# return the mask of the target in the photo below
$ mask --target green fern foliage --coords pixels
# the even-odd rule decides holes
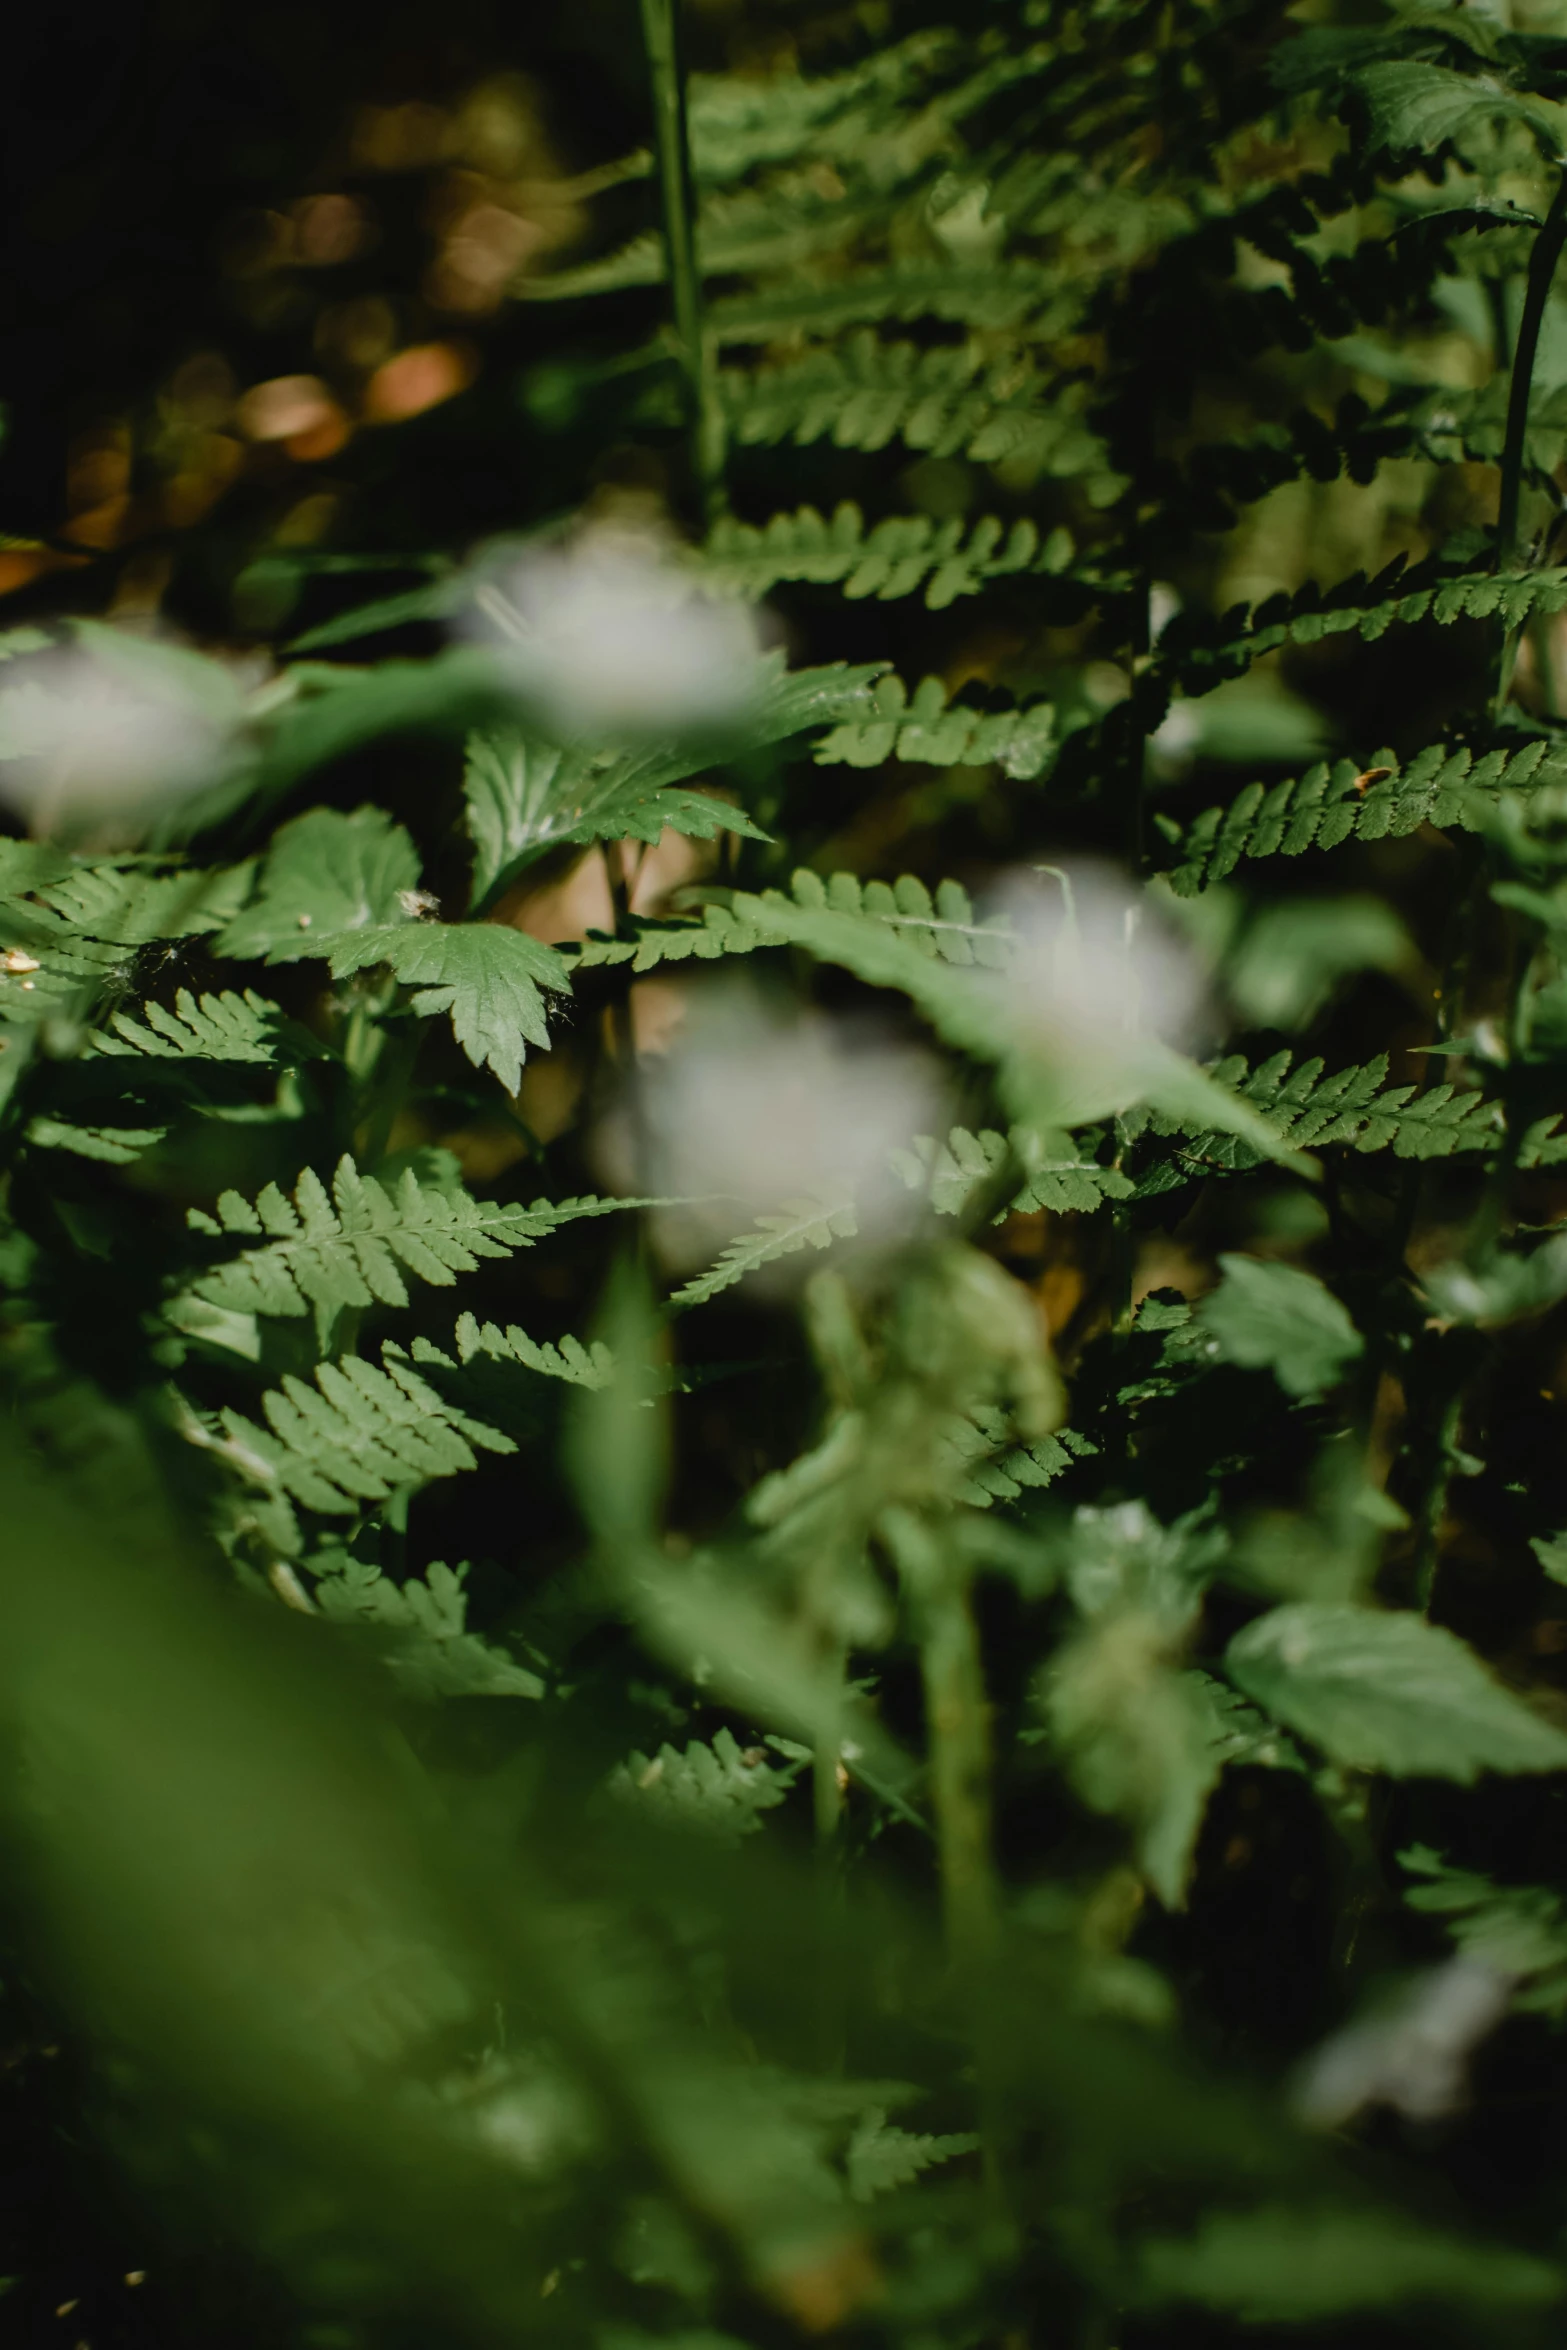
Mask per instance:
[[[210,1448],[250,1480],[326,1516],[350,1516],[403,1490],[475,1467],[478,1450],[504,1454],[515,1450],[512,1439],[455,1409],[405,1364],[390,1354],[381,1368],[355,1356],[316,1365],[312,1384],[290,1375],[261,1399],[263,1426],[232,1409],[222,1410]]]
[[[1052,704],[1040,701],[1012,710],[986,712],[951,702],[941,681],[927,676],[910,695],[900,678],[879,680],[872,693],[873,709],[864,716],[840,723],[815,747],[816,763],[876,767],[892,759],[946,767],[996,762],[1007,775],[1020,780],[1034,780],[1047,770],[1055,749],[1056,719]]]
[[[989,580],[1064,569],[1072,557],[1072,541],[1064,530],[1044,535],[1027,517],[1009,526],[992,516],[967,525],[959,520],[939,522],[924,514],[889,516],[867,528],[859,506],[844,502],[829,519],[811,507],[775,516],[762,527],[728,518],[718,524],[703,549],[702,570],[718,589],[758,599],[784,581],[838,585],[847,598],[897,599],[923,591],[925,604],[934,611],[979,591]]]
[[[980,2140],[968,2132],[937,2135],[910,2133],[887,2122],[885,2109],[873,2108],[862,2117],[847,2147],[845,2158],[851,2199],[863,2203],[907,2185],[931,2167],[977,2151]]]
[[[142,1006],[139,1018],[121,1009],[92,1037],[88,1051],[98,1057],[127,1056],[178,1061],[193,1060],[269,1065],[313,1056],[323,1049],[303,1030],[287,1021],[278,1006],[250,989],[195,996],[187,989],[180,989],[171,1010],[151,999]]]
[[[1350,840],[1407,836],[1425,823],[1473,831],[1484,830],[1502,794],[1536,790],[1562,779],[1567,769],[1549,741],[1541,737],[1510,752],[1499,748],[1478,757],[1469,749],[1432,745],[1401,767],[1391,753],[1379,753],[1365,769],[1346,759],[1318,763],[1298,778],[1270,786],[1254,782],[1224,808],[1210,808],[1183,831],[1171,828],[1179,859],[1168,878],[1179,895],[1189,895],[1229,875],[1243,859],[1334,848]]]
[[[382,1645],[392,1674],[410,1695],[427,1701],[450,1697],[541,1697],[545,1686],[539,1675],[514,1662],[499,1646],[467,1629],[466,1568],[434,1562],[423,1575],[396,1582],[371,1564],[346,1554],[316,1551],[308,1562],[316,1576],[315,1605],[324,1616],[363,1632]]]
[[[1386,1149],[1402,1159],[1421,1160],[1495,1149],[1500,1128],[1496,1106],[1481,1093],[1442,1083],[1421,1090],[1412,1085],[1388,1085],[1388,1056],[1328,1074],[1320,1057],[1296,1063],[1287,1049],[1251,1070],[1240,1055],[1219,1062],[1212,1073],[1265,1116],[1290,1148],[1305,1151],[1340,1145],[1364,1154]],[[1157,1159],[1138,1181],[1139,1195],[1165,1190],[1197,1173],[1247,1169],[1262,1163],[1251,1144],[1236,1135],[1185,1134],[1174,1156]],[[1178,1122],[1155,1113],[1122,1123],[1128,1133],[1145,1126],[1154,1134],[1180,1133]]]
[[[712,1266],[677,1289],[668,1302],[677,1309],[704,1303],[754,1273],[804,1249],[825,1250],[836,1240],[855,1237],[860,1227],[852,1201],[802,1198],[782,1201],[778,1212],[758,1217],[753,1227],[728,1243]]]
[[[617,1803],[665,1826],[692,1828],[733,1843],[761,1828],[761,1814],[782,1804],[801,1766],[770,1764],[764,1748],[741,1749],[732,1732],[723,1727],[710,1742],[692,1741],[682,1751],[665,1743],[654,1757],[635,1751],[610,1776],[609,1791]]]
[[[728,371],[720,385],[730,428],[738,441],[755,446],[790,440],[805,445],[829,437],[836,447],[875,451],[896,440],[937,457],[961,453],[978,463],[1023,459],[1055,478],[1089,477],[1092,493],[1117,486],[1101,439],[1083,422],[1083,387],[1062,388],[1036,378],[1012,361],[998,365],[980,344],[925,349],[910,343],[887,344],[865,331],[838,347],[820,347],[797,359],[748,373]]]
[[[791,934],[780,919],[786,909],[847,915],[904,940],[926,957],[961,966],[1003,967],[1009,951],[1009,938],[1001,922],[978,919],[968,893],[954,880],[940,882],[933,894],[920,880],[906,874],[891,884],[839,873],[823,878],[802,868],[793,875],[789,892],[735,893],[728,902],[709,902],[696,917],[664,921],[634,920],[631,938],[591,936],[573,959],[578,970],[629,962],[637,973],[667,963],[747,954],[786,943]]]
[[[592,1390],[606,1387],[614,1372],[614,1356],[604,1340],[585,1343],[570,1335],[557,1342],[536,1342],[514,1324],[503,1330],[493,1322],[480,1323],[470,1312],[460,1316],[454,1330],[455,1361],[463,1367],[478,1358],[514,1364],[540,1375]],[[413,1360],[448,1362],[452,1360],[423,1339],[414,1340]]]
[[[919,1136],[909,1150],[896,1153],[894,1163],[908,1186],[926,1191],[937,1214],[962,1215],[975,1195],[994,1180],[1011,1151],[1026,1170],[1015,1193],[995,1213],[997,1223],[1015,1211],[1090,1212],[1108,1201],[1132,1198],[1137,1186],[1122,1170],[1079,1155],[1069,1137],[1057,1137],[1054,1156],[1042,1150],[1034,1137],[1020,1135],[1009,1138],[993,1128],[976,1133],[956,1127],[942,1140]]]
[[[330,1189],[308,1168],[299,1178],[291,1200],[272,1184],[251,1204],[232,1191],[221,1196],[214,1214],[191,1210],[190,1229],[211,1239],[258,1239],[260,1243],[189,1285],[190,1295],[233,1312],[297,1318],[313,1311],[322,1344],[327,1344],[338,1313],[380,1305],[402,1307],[409,1301],[404,1275],[446,1287],[484,1261],[503,1258],[578,1217],[608,1212],[621,1203],[593,1198],[520,1206],[479,1202],[465,1192],[423,1184],[411,1167],[391,1186],[363,1174],[346,1155],[339,1164]]]

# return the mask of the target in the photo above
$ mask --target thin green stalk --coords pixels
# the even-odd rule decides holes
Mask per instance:
[[[923,1611],[922,1663],[930,1748],[930,1765],[948,1943],[955,1965],[969,1987],[982,1975],[994,1950],[998,1921],[992,1845],[990,1712],[977,1633],[965,1588],[951,1582],[930,1596]]]
[[[1496,557],[1497,572],[1513,571],[1519,559],[1519,522],[1523,471],[1532,382],[1544,312],[1567,236],[1567,169],[1561,169],[1548,213],[1533,242],[1527,276],[1525,296],[1514,350],[1501,470]],[[1496,707],[1499,714],[1510,691],[1519,633],[1516,627],[1506,633],[1499,666]]]
[[[679,359],[686,381],[691,416],[693,467],[709,520],[723,504],[724,433],[711,346],[705,327],[702,285],[696,246],[696,197],[690,150],[678,20],[678,0],[641,0],[642,21],[651,77],[665,247]]]

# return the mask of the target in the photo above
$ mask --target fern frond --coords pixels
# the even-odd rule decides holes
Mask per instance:
[[[1567,567],[1527,573],[1466,572],[1457,576],[1431,578],[1433,565],[1409,570],[1401,557],[1373,582],[1359,572],[1325,592],[1310,581],[1292,595],[1283,591],[1252,610],[1240,605],[1217,619],[1178,614],[1161,637],[1160,668],[1189,691],[1204,692],[1222,677],[1238,674],[1257,659],[1287,643],[1311,644],[1337,634],[1353,634],[1374,642],[1392,627],[1428,621],[1445,626],[1466,619],[1494,619],[1509,629],[1520,627],[1533,613],[1552,613],[1567,607]]]
[[[1350,840],[1406,836],[1424,823],[1473,831],[1483,829],[1502,794],[1533,790],[1567,777],[1567,758],[1541,738],[1514,750],[1496,749],[1477,758],[1471,749],[1432,745],[1401,767],[1391,753],[1379,753],[1368,770],[1351,761],[1319,762],[1302,776],[1272,785],[1252,782],[1226,807],[1211,807],[1173,838],[1181,857],[1167,877],[1177,894],[1188,896],[1227,876],[1242,859],[1334,848]]]
[[[325,1516],[355,1515],[364,1505],[384,1502],[399,1490],[476,1467],[476,1449],[508,1454],[516,1449],[510,1438],[455,1409],[406,1364],[389,1355],[382,1369],[358,1357],[316,1364],[313,1385],[289,1374],[261,1399],[264,1427],[229,1408],[217,1414],[218,1435],[208,1447],[251,1480]]]
[[[997,1501],[1015,1501],[1024,1490],[1043,1490],[1058,1480],[1076,1460],[1097,1454],[1097,1445],[1069,1427],[1020,1445],[1004,1411],[985,1405],[953,1419],[939,1441],[944,1477],[955,1498],[972,1507],[988,1509]]]
[[[231,1311],[297,1318],[313,1310],[323,1345],[339,1312],[378,1304],[399,1307],[409,1302],[403,1274],[444,1287],[486,1259],[502,1259],[567,1222],[615,1210],[622,1202],[588,1198],[523,1206],[475,1201],[467,1192],[423,1185],[411,1168],[391,1187],[360,1171],[346,1155],[336,1170],[330,1195],[318,1174],[308,1168],[298,1179],[292,1201],[270,1183],[252,1205],[232,1190],[222,1195],[213,1216],[193,1209],[187,1218],[192,1230],[214,1238],[271,1236],[188,1285],[191,1295]]]
[[[707,314],[710,329],[718,345],[766,344],[796,336],[831,336],[852,325],[930,318],[985,330],[1025,327],[1031,339],[1046,344],[1076,324],[1077,300],[1062,297],[1060,275],[1045,263],[1027,260],[975,263],[916,259],[898,262],[879,272],[861,270],[812,284],[796,284],[723,297],[712,303]]]
[[[124,1010],[115,1013],[108,1027],[95,1033],[87,1048],[87,1057],[129,1056],[181,1060],[193,1059],[269,1065],[313,1056],[323,1050],[307,1032],[286,1019],[279,1006],[251,990],[203,995],[199,1000],[188,990],[180,989],[172,1011],[152,999],[142,1005],[140,1020]]]
[[[872,691],[873,713],[839,724],[815,747],[815,763],[875,767],[891,759],[942,766],[996,764],[1014,779],[1031,780],[1044,773],[1055,752],[1055,712],[1052,704],[1043,701],[1013,710],[988,712],[949,702],[945,686],[937,678],[923,678],[911,697],[901,678],[881,679]]]
[[[699,183],[720,183],[739,179],[760,168],[790,162],[809,153],[853,157],[862,151],[867,126],[890,124],[901,130],[906,119],[901,108],[929,82],[941,59],[955,51],[955,37],[949,30],[930,28],[868,54],[841,72],[807,78],[785,70],[760,79],[738,74],[690,75],[688,101],[693,164]]]
[[[917,514],[887,517],[867,529],[859,507],[845,502],[828,518],[809,506],[793,514],[777,514],[761,527],[725,517],[717,526],[699,556],[703,572],[722,590],[758,599],[784,580],[838,585],[849,599],[873,596],[886,601],[923,590],[926,606],[936,610],[978,590],[992,578],[1062,570],[1071,559],[1072,543],[1065,532],[1054,532],[1042,541],[1037,525],[1025,517],[1008,526],[992,515],[971,524]]]
[[[728,1728],[720,1728],[710,1744],[694,1740],[681,1751],[666,1743],[653,1758],[635,1750],[611,1775],[607,1787],[614,1800],[664,1825],[695,1828],[734,1843],[761,1828],[761,1814],[782,1804],[801,1767],[795,1763],[781,1768],[769,1763],[762,1749],[742,1750]]]
[[[39,1114],[28,1122],[25,1139],[35,1148],[62,1149],[81,1157],[109,1165],[128,1165],[165,1138],[167,1126],[139,1127],[79,1123]]]
[[[916,1137],[911,1149],[894,1153],[894,1167],[910,1188],[926,1191],[937,1214],[961,1215],[976,1192],[996,1175],[1010,1147],[1020,1145],[1029,1171],[1015,1194],[997,1210],[994,1220],[1000,1223],[1009,1213],[1039,1210],[1091,1212],[1106,1201],[1132,1197],[1136,1186],[1121,1170],[1079,1157],[1068,1136],[1054,1138],[1061,1155],[1041,1156],[1036,1137],[1017,1137],[1014,1144],[994,1129],[971,1132],[955,1127],[942,1142],[928,1136]]]
[[[613,1352],[601,1339],[585,1344],[569,1334],[557,1343],[535,1341],[514,1324],[502,1330],[493,1322],[480,1323],[470,1312],[458,1318],[454,1333],[457,1361],[464,1366],[477,1357],[517,1364],[539,1374],[585,1388],[598,1390],[608,1384],[615,1367]],[[418,1360],[421,1341],[415,1341],[414,1355]]]
[[[466,1629],[466,1567],[432,1563],[425,1576],[396,1582],[372,1565],[344,1553],[316,1553],[307,1562],[319,1578],[314,1593],[317,1609],[330,1620],[358,1627],[383,1642],[390,1671],[410,1694],[426,1700],[450,1696],[541,1697],[545,1687],[539,1676],[518,1665],[497,1646]]]
[[[1403,1868],[1424,1881],[1406,1888],[1403,1897],[1409,1908],[1439,1917],[1460,1950],[1520,1983],[1515,2004],[1528,2011],[1567,2017],[1567,1911],[1558,1895],[1538,1887],[1501,1885],[1478,1873],[1454,1868],[1429,1847],[1416,1846],[1397,1855]]]
[[[1388,1086],[1388,1056],[1328,1074],[1320,1057],[1293,1066],[1293,1055],[1285,1049],[1251,1071],[1240,1055],[1218,1063],[1212,1074],[1270,1120],[1289,1149],[1317,1150],[1337,1144],[1365,1154],[1389,1148],[1399,1158],[1420,1160],[1494,1148],[1500,1132],[1498,1106],[1479,1092],[1441,1084],[1419,1091],[1411,1085]],[[1138,1183],[1139,1196],[1170,1188],[1197,1173],[1248,1169],[1261,1163],[1251,1145],[1235,1136],[1210,1133],[1189,1138],[1173,1160],[1154,1166]],[[1154,1115],[1122,1122],[1125,1132],[1178,1133],[1177,1122]]]
[[[888,344],[863,331],[840,347],[814,350],[802,358],[747,373],[729,370],[720,377],[720,393],[734,438],[745,444],[808,443],[829,437],[837,447],[876,451],[896,439],[937,456],[962,453],[979,462],[1025,459],[1057,479],[1110,473],[1104,442],[1081,420],[1087,388],[1044,383],[1014,363],[999,364],[980,344],[925,349],[909,343]]]
[[[757,1270],[808,1247],[820,1250],[829,1247],[834,1239],[855,1237],[859,1229],[853,1203],[803,1199],[782,1202],[779,1212],[757,1218],[755,1226],[728,1244],[712,1266],[677,1290],[668,1301],[671,1308],[681,1308],[705,1302]]]
[[[590,936],[577,953],[574,968],[582,969],[629,963],[637,973],[671,962],[745,954],[786,943],[789,933],[768,915],[789,908],[830,911],[865,919],[904,938],[927,956],[955,964],[999,967],[1006,959],[1008,939],[999,923],[978,920],[966,891],[953,880],[939,883],[934,898],[924,884],[908,875],[891,884],[881,881],[862,882],[845,873],[823,878],[803,869],[793,875],[790,893],[734,894],[727,903],[708,903],[695,918],[634,921],[631,938]]]
[[[864,2115],[850,2140],[845,2157],[851,2199],[863,2203],[910,2183],[930,2167],[976,2151],[981,2140],[970,2133],[934,2135],[910,2133],[888,2123],[884,2109],[873,2108]]]

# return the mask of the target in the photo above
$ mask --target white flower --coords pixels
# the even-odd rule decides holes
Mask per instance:
[[[17,657],[0,668],[0,801],[27,820],[35,833],[107,822],[124,827],[212,778],[226,762],[241,712],[243,690],[252,680],[194,652],[95,625],[81,629],[78,644],[51,646]]]
[[[562,739],[656,734],[742,720],[760,682],[761,643],[754,613],[742,603],[706,598],[649,534],[599,525],[562,548],[537,547],[479,584],[463,632],[496,648],[514,686]]]
[[[853,1206],[861,1242],[883,1245],[905,1234],[924,1209],[891,1167],[890,1155],[920,1132],[941,1131],[940,1079],[927,1056],[813,1013],[788,1015],[770,1008],[748,989],[718,986],[695,991],[690,1012],[668,1053],[643,1060],[637,1114],[645,1164],[637,1177],[652,1193],[693,1203],[659,1219],[659,1247],[674,1263],[704,1262],[751,1220],[795,1203],[817,1202],[824,1212]],[[628,1172],[628,1121],[608,1141],[615,1177]]]
[[[1506,2015],[1515,1979],[1473,1955],[1459,1955],[1421,1976],[1387,2013],[1356,2022],[1330,2037],[1311,2057],[1297,2084],[1294,2101],[1298,2116],[1309,2125],[1337,2129],[1369,2105],[1388,2105],[1412,2121],[1433,2121],[1461,2111],[1467,2101],[1467,2065],[1472,2052]]]
[[[1150,1062],[1170,1048],[1185,1049],[1197,1039],[1206,993],[1202,972],[1186,942],[1150,897],[1110,866],[1084,862],[1014,877],[995,894],[987,911],[1007,922],[1018,944],[997,984],[1018,1050],[1058,1073],[1064,1099],[1074,1101],[1069,1121],[1105,1113],[1135,1098]],[[1077,1109],[1077,1096],[1101,1103],[1099,1108]]]

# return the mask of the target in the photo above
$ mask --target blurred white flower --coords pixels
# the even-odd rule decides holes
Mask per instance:
[[[1188,944],[1150,897],[1109,865],[1080,863],[1013,877],[996,892],[986,911],[1006,921],[1018,945],[999,983],[1019,1049],[1059,1072],[1064,1094],[1102,1100],[1104,1108],[1074,1114],[1096,1116],[1135,1097],[1151,1058],[1167,1048],[1187,1049],[1198,1040],[1206,997],[1204,973]]]
[[[635,1120],[624,1113],[601,1138],[607,1170],[616,1182],[692,1203],[661,1215],[656,1234],[662,1254],[675,1265],[704,1262],[754,1218],[811,1201],[826,1212],[853,1206],[861,1243],[887,1245],[909,1231],[924,1209],[890,1164],[890,1154],[920,1133],[942,1130],[940,1073],[925,1055],[815,1014],[783,1014],[746,989],[720,986],[698,990],[668,1053],[643,1059]]]
[[[654,734],[729,723],[743,718],[760,685],[762,644],[751,607],[706,597],[649,532],[602,525],[585,530],[570,546],[532,549],[479,583],[461,629],[497,651],[514,686],[564,739]]]
[[[1329,2038],[1310,2058],[1297,2083],[1293,2102],[1299,2118],[1310,2126],[1337,2129],[1368,2106],[1387,2105],[1413,2121],[1435,2121],[1461,2111],[1467,2102],[1467,2064],[1474,2050],[1506,2015],[1515,1979],[1477,1957],[1460,1955],[1421,1976],[1389,2011],[1352,2024]]]
[[[212,778],[227,761],[250,677],[201,654],[97,625],[82,627],[77,643],[41,647],[0,667],[0,800],[39,833],[107,825],[122,830]]]

